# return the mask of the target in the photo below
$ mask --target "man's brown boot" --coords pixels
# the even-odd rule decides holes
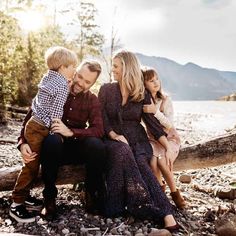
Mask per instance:
[[[171,192],[170,194],[172,198],[172,200],[176,203],[174,204],[178,207],[176,208],[183,209],[186,205],[186,203],[184,199],[181,195],[178,189],[174,192]]]
[[[45,198],[44,203],[44,207],[41,212],[41,216],[47,219],[48,220],[53,220],[55,218],[57,209],[56,208],[56,202],[54,198],[49,199]]]

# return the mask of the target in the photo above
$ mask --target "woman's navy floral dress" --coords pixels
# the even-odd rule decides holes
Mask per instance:
[[[150,145],[144,128],[141,124],[141,118],[144,118],[146,124],[151,125],[157,138],[164,134],[163,130],[158,125],[159,129],[154,130],[155,126],[146,114],[142,112],[144,101],[140,102],[132,102],[129,98],[126,104],[122,107],[122,98],[118,83],[110,83],[102,85],[98,95],[101,104],[104,121],[104,128],[107,135],[112,130],[119,134],[124,135],[130,144],[128,145],[122,142],[106,139],[105,142],[108,150],[107,183],[107,196],[105,213],[109,217],[119,216],[127,211],[134,216],[143,219],[163,220],[166,215],[172,214],[172,206],[166,196],[163,192],[158,182],[150,169],[149,162],[152,156],[152,149]]]

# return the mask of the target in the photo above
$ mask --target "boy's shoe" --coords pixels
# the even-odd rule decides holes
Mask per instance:
[[[13,218],[18,222],[23,223],[30,223],[35,221],[35,216],[26,209],[25,205],[21,204],[22,205],[14,206],[16,207],[10,206],[9,215]]]
[[[28,196],[25,201],[25,205],[27,210],[30,211],[40,211],[43,207],[43,201],[31,196]]]

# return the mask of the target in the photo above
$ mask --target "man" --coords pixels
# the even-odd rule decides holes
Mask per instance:
[[[69,164],[85,164],[86,172],[86,179],[85,183],[87,194],[87,211],[95,210],[102,211],[103,205],[104,184],[103,181],[103,171],[105,164],[105,146],[101,138],[104,134],[102,117],[98,98],[92,93],[89,90],[95,83],[101,72],[101,67],[98,62],[86,60],[80,64],[74,77],[71,83],[70,92],[64,107],[64,112],[62,120],[55,118],[51,128],[51,134],[46,137],[43,143],[41,154],[41,158],[42,178],[45,185],[43,192],[44,202],[44,207],[41,214],[50,220],[56,215],[56,203],[57,189],[55,184],[59,167],[60,165]],[[21,136],[18,144],[23,157],[29,161],[33,159],[35,153],[31,152],[28,144],[26,143],[23,135],[24,129],[22,129]],[[32,114],[29,113],[26,117],[23,126]],[[34,216],[28,215],[32,218]]]

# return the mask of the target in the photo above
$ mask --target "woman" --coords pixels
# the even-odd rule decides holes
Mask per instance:
[[[145,114],[145,120],[149,122],[149,115],[142,112],[145,92],[140,65],[135,55],[129,51],[121,50],[116,53],[113,57],[112,68],[113,75],[117,83],[109,83],[102,86],[99,92],[99,98],[101,103],[104,121],[104,127],[107,138],[105,141],[108,151],[107,195],[106,210],[106,215],[110,217],[118,216],[126,212],[131,214],[136,217],[144,219],[163,220],[166,228],[171,231],[175,230],[179,227],[172,214],[172,207],[151,170],[149,163],[152,156],[152,149],[147,137],[146,133],[141,123],[141,119]],[[159,123],[154,124],[150,121],[151,126],[156,128],[154,132],[161,142],[167,145],[167,141]]]
[[[142,70],[144,81],[145,88],[150,92],[152,99],[152,103],[149,105],[144,105],[143,110],[144,112],[152,114],[161,124],[164,128],[165,132],[168,134],[167,137],[168,142],[173,154],[169,160],[166,156],[165,149],[158,141],[154,139],[150,132],[148,130],[149,139],[153,149],[153,156],[151,162],[151,167],[157,179],[162,187],[163,191],[165,191],[165,184],[162,180],[162,174],[164,178],[170,189],[170,194],[177,207],[181,209],[185,207],[186,203],[184,199],[181,195],[179,191],[176,187],[173,171],[173,164],[178,155],[180,147],[180,138],[174,126],[173,121],[173,105],[170,96],[164,93],[161,87],[161,82],[156,71],[152,68],[144,67]]]

